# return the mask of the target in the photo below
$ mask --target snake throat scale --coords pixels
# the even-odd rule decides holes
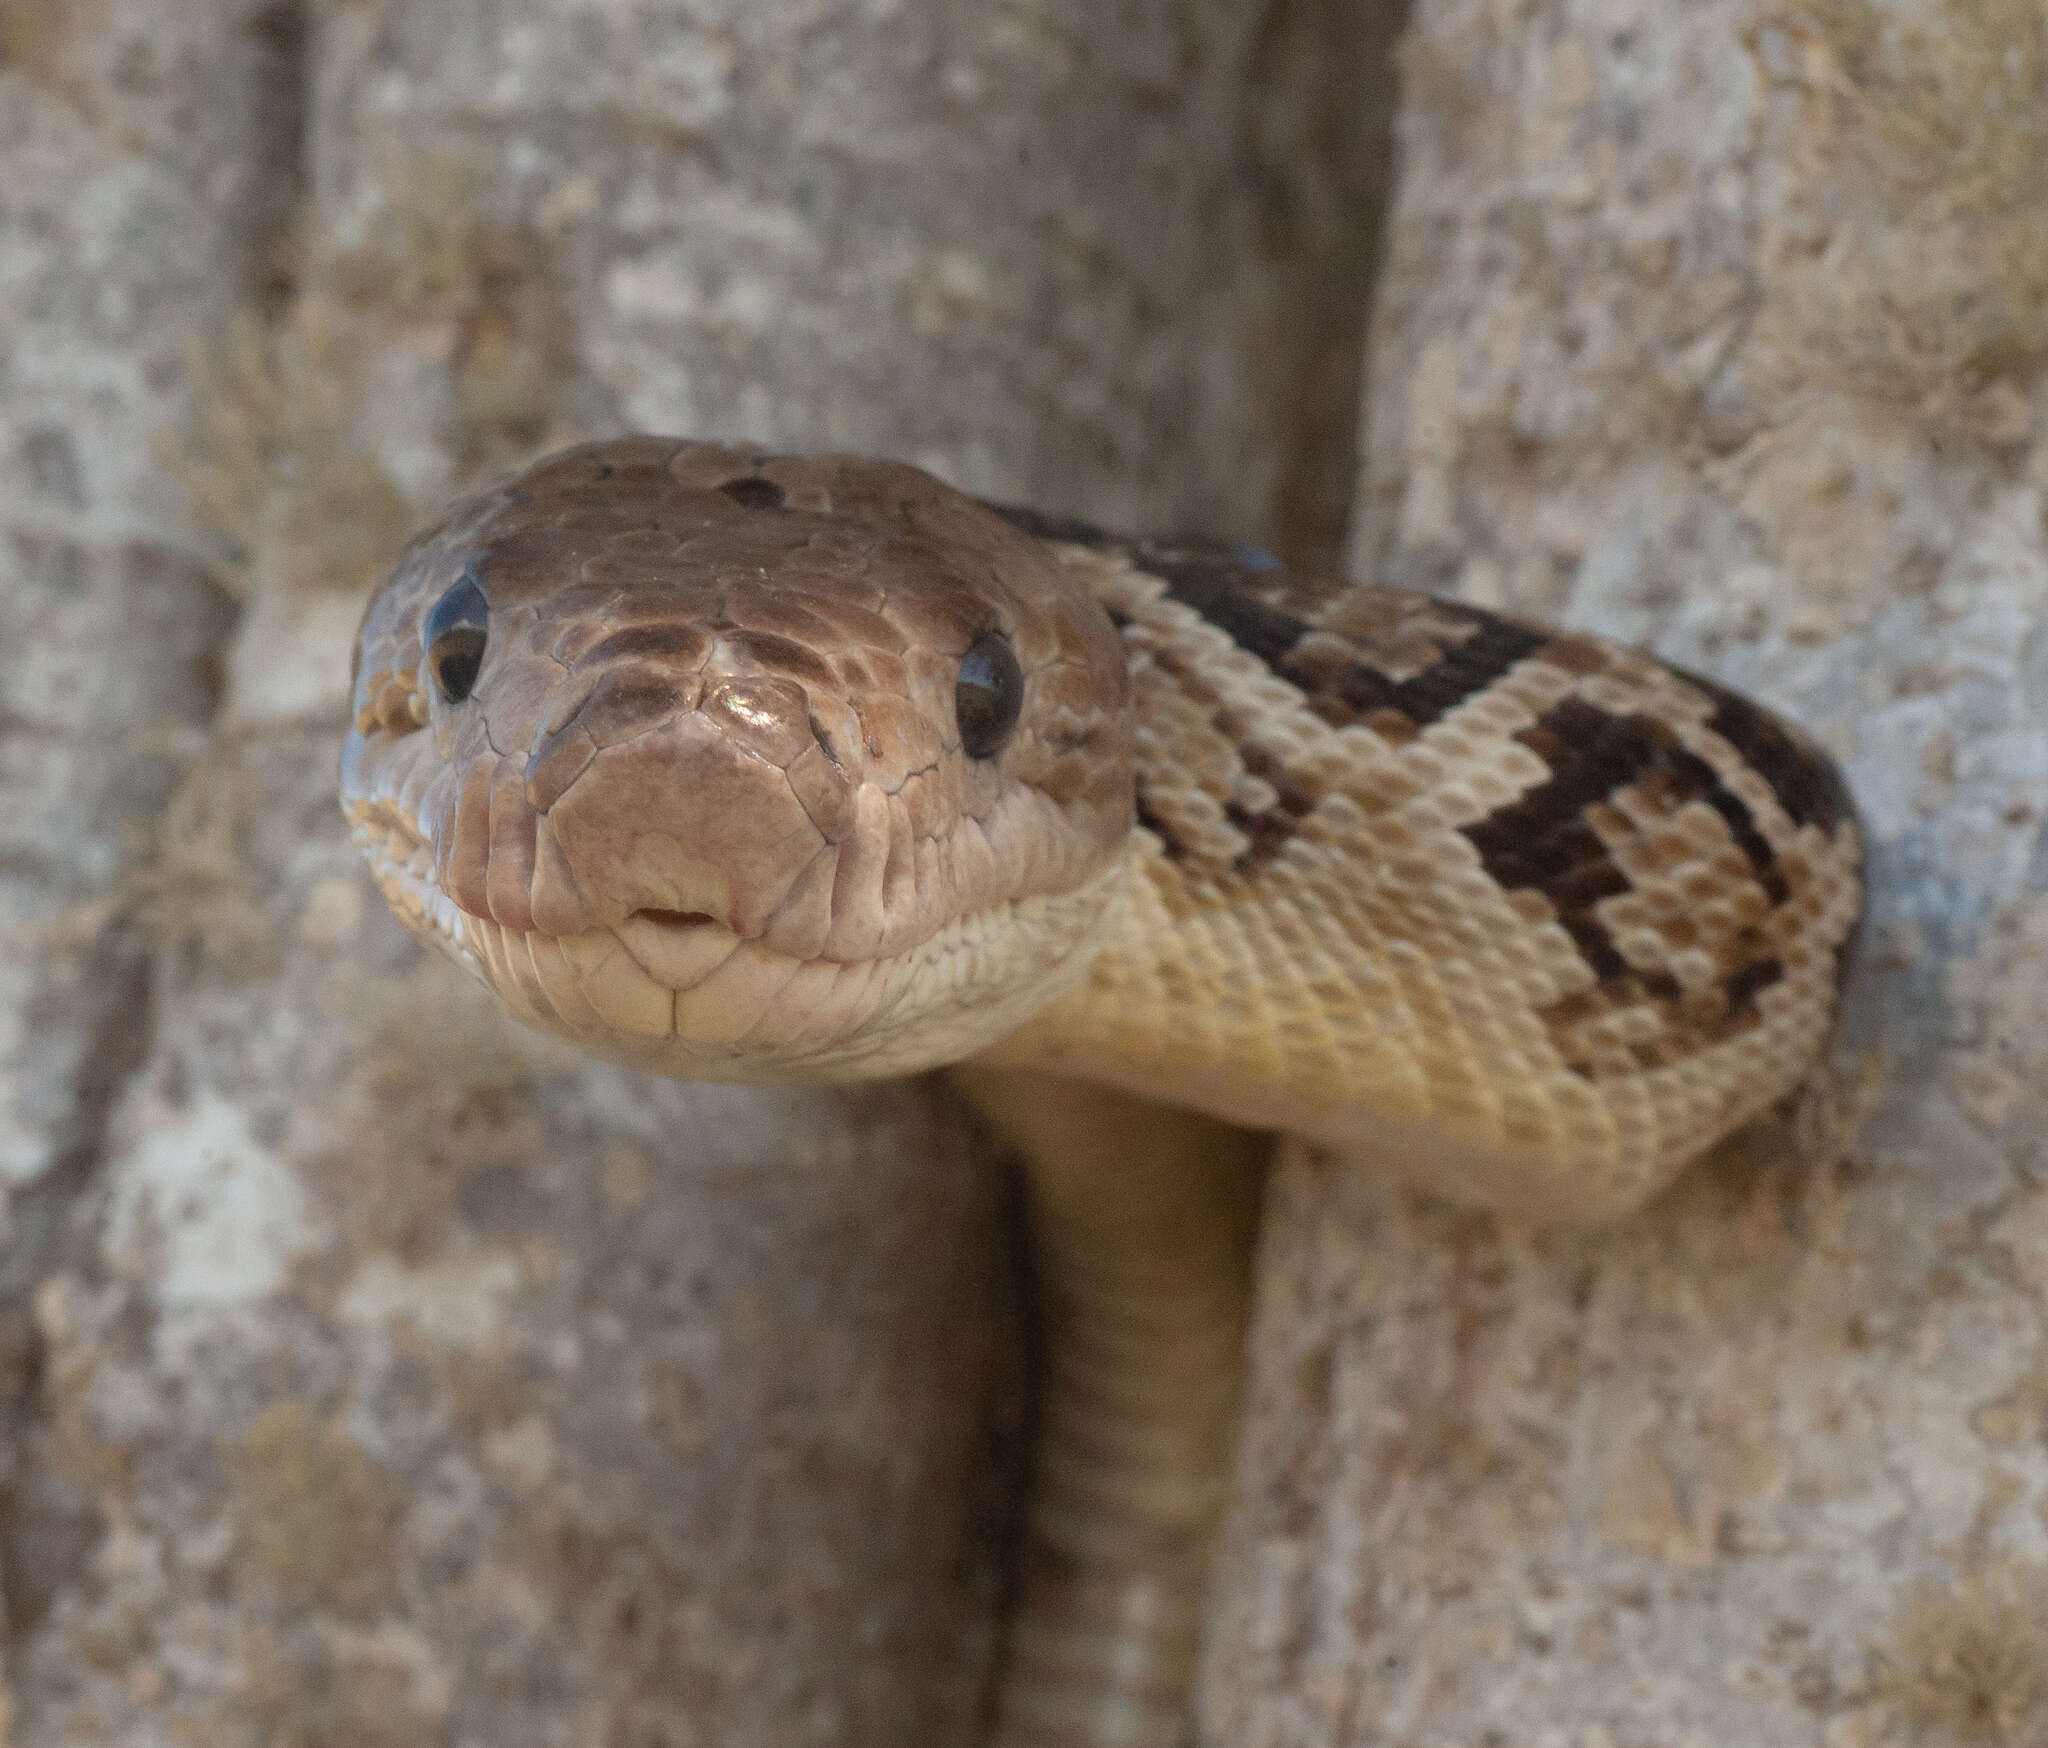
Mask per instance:
[[[1839,774],[1807,737],[1742,697],[1632,649],[1403,590],[1298,577],[1222,548],[1149,544],[970,499],[907,465],[640,436],[572,448],[453,508],[409,545],[365,613],[341,783],[346,818],[397,916],[486,981],[515,1015],[628,1065],[693,1079],[842,1081],[956,1064],[961,1086],[1025,1159],[1048,1330],[1040,1437],[993,1735],[1002,1748],[1171,1748],[1185,1739],[1212,1533],[1228,1488],[1260,1160],[1272,1132],[1294,1133],[1449,1198],[1539,1221],[1609,1216],[1638,1205],[1702,1150],[1797,1086],[1827,1040],[1861,899],[1859,828]]]

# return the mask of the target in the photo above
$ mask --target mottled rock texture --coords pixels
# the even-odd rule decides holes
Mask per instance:
[[[974,1741],[1014,1500],[1023,1379],[1019,1273],[1000,1160],[938,1086],[790,1092],[688,1088],[575,1065],[514,1034],[390,923],[343,838],[332,797],[348,650],[364,586],[439,497],[549,444],[636,426],[906,454],[982,491],[1150,526],[1196,523],[1330,555],[1342,524],[1377,162],[1354,77],[1387,27],[1373,7],[1277,5],[624,4],[460,0],[0,0],[0,534],[7,959],[0,976],[9,1224],[0,1247],[8,1689],[0,1741],[191,1748],[655,1748]]]
[[[42,1389],[48,1376],[29,1308],[38,1283],[94,1251],[92,1188],[105,1152],[108,1112],[148,1047],[153,1006],[144,894],[130,884],[178,771],[216,707],[232,604],[211,580],[179,497],[150,459],[151,436],[176,415],[183,333],[262,293],[261,263],[282,203],[267,168],[285,96],[269,82],[289,51],[255,6],[216,6],[170,20],[145,3],[94,6],[90,31],[76,31],[65,7],[17,2],[0,7],[0,1146],[0,1593],[17,1650],[39,1629],[58,1598],[85,1581],[103,1531],[86,1492],[51,1460],[62,1437]],[[13,1696],[0,1694],[0,1721],[17,1715]]]
[[[1383,10],[1342,5],[651,4],[0,0],[0,1028],[0,1375],[7,1382],[0,1502],[11,1742],[343,1748],[968,1743],[985,1679],[1019,1442],[1019,1294],[994,1158],[940,1089],[756,1093],[675,1087],[566,1064],[507,1031],[389,925],[341,838],[330,799],[345,651],[363,583],[440,494],[545,444],[634,425],[904,453],[973,488],[1151,528],[1179,524],[1332,551],[1366,289]],[[1401,164],[1371,337],[1353,565],[1636,638],[1793,710],[1842,754],[1870,827],[1874,903],[1837,1097],[1733,1148],[1612,1231],[1508,1233],[1322,1161],[1290,1158],[1271,1186],[1241,1474],[1203,1683],[1206,1741],[1233,1746],[2021,1743],[2041,1738],[2048,1577],[2048,1112],[2047,184],[2048,24],[2034,0],[1539,0],[1424,4],[1401,56]]]
[[[1391,1196],[1368,1178],[1297,1159],[1271,1190],[1243,1470],[1206,1678],[1208,1736],[1225,1744],[1777,1745],[2037,1742],[2048,1727],[2048,1418],[2048,1188],[2041,1183],[2048,969],[2048,226],[2042,181],[2048,18],[2035,4],[1441,4],[1422,6],[1402,53],[1401,168],[1371,349],[1356,568],[1640,640],[1798,714],[1842,756],[1869,832],[1873,902],[1850,1014],[1846,1103],[1869,1088],[1875,1107],[1845,1156],[1752,1135],[1616,1230],[1521,1234]]]

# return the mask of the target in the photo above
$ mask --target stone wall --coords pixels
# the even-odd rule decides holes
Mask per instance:
[[[0,1508],[12,1742],[331,1748],[961,1743],[975,1739],[1014,1499],[1023,1384],[1019,1278],[1000,1160],[941,1088],[921,1083],[843,1092],[696,1089],[580,1066],[518,1035],[391,924],[342,836],[333,797],[349,644],[365,587],[436,500],[549,444],[636,427],[898,453],[988,493],[1150,526],[1194,523],[1330,554],[1341,526],[1376,164],[1336,48],[1386,35],[1375,13],[1331,5],[1019,5],[342,0],[0,0],[0,613],[7,614],[0,895],[13,952],[0,972],[8,1211],[0,1267],[9,1426]]]
[[[1328,558],[1357,448],[1353,568],[1638,639],[1798,714],[1842,756],[1869,827],[1874,899],[1842,1057],[1828,1086],[1614,1230],[1510,1232],[1296,1156],[1271,1184],[1242,1460],[1203,1682],[1206,1741],[1242,1746],[2018,1743],[2040,1732],[2048,1568],[2048,1194],[2040,1186],[2048,1017],[2047,196],[2048,26],[2034,0],[1542,0],[1424,4],[1400,53],[1399,162],[1353,440],[1392,9],[1359,1],[962,7],[908,0],[590,7],[567,0],[0,0],[0,929],[0,1336],[7,1741],[327,1747],[971,1742],[1014,1503],[1022,1392],[1018,1272],[998,1160],[940,1088],[824,1093],[681,1088],[569,1063],[511,1031],[387,923],[331,806],[348,637],[368,579],[440,495],[552,442],[643,426],[905,454],[974,489],[1147,528],[1193,526]]]
[[[1392,1195],[1366,1176],[1296,1159],[1269,1196],[1249,1422],[1205,1685],[1211,1739],[1236,1744],[1782,1745],[2038,1741],[2048,1684],[2047,1188],[2041,1183],[2048,1000],[2048,399],[2048,195],[2038,174],[2048,117],[2048,18],[2037,5],[1564,1],[1513,8],[1445,0],[1421,8],[1402,55],[1401,171],[1372,338],[1354,566],[1644,642],[1797,714],[1843,759],[1870,839],[1871,903],[1837,1082],[1789,1125],[1744,1136],[1640,1216],[1606,1232],[1513,1232]]]

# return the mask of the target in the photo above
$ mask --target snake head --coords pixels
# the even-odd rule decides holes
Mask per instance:
[[[1041,544],[914,467],[842,458],[797,459],[669,439],[629,438],[571,449],[452,509],[410,544],[368,607],[359,640],[341,799],[352,830],[400,920],[468,965],[520,1015],[622,1060],[700,1079],[834,1079],[907,1071],[973,1053],[1067,991],[1085,972],[1121,897],[1133,806],[1131,698],[1119,636],[1093,595]]]

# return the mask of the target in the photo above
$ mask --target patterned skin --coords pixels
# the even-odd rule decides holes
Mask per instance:
[[[1121,925],[1079,991],[998,1047],[1001,1059],[1099,1078],[1257,1128],[1283,1129],[1385,1161],[1431,1192],[1537,1219],[1601,1217],[1634,1207],[1699,1152],[1799,1084],[1831,1026],[1860,902],[1860,832],[1839,774],[1810,740],[1746,699],[1629,648],[1406,591],[1256,571],[1233,555],[1096,538],[1058,548],[1109,609],[1126,642],[1138,710],[1136,876]]]
[[[1860,905],[1860,834],[1840,778],[1811,742],[1746,699],[1631,650],[1413,593],[1288,576],[1251,554],[1137,542],[969,499],[902,465],[632,437],[566,452],[452,511],[408,548],[363,623],[342,805],[397,915],[481,976],[518,1015],[637,1065],[702,1079],[851,1079],[973,1059],[961,1084],[1026,1157],[1050,1321],[1044,1433],[997,1731],[1004,1746],[1179,1742],[1237,1389],[1260,1130],[1304,1134],[1454,1198],[1544,1220],[1620,1213],[1804,1078],[1829,1033]]]

